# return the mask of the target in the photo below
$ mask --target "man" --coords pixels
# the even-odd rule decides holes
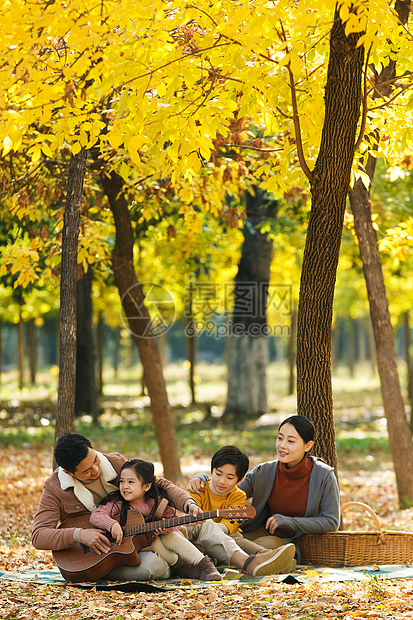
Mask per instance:
[[[104,497],[119,486],[119,472],[126,458],[119,453],[102,454],[93,449],[91,442],[85,437],[76,433],[67,433],[59,438],[55,446],[54,455],[58,467],[44,484],[43,491],[33,523],[32,534],[32,542],[35,548],[55,551],[67,548],[78,542],[90,547],[98,556],[110,551],[110,543],[107,537],[99,530],[91,528],[68,528],[57,529],[59,523],[84,511],[92,512]],[[109,574],[109,578],[147,580],[152,579],[163,579],[169,577],[169,568],[166,562],[153,552],[144,552],[140,554],[141,562],[138,567],[118,567]],[[202,511],[190,495],[164,478],[159,478],[160,485],[167,490],[177,509],[195,516]]]

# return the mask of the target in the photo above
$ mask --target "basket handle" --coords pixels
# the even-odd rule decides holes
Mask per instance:
[[[382,529],[381,521],[371,507],[364,503],[355,501],[351,501],[353,502],[348,502],[342,505],[340,511],[341,516],[349,507],[356,506],[361,507],[366,510],[366,511],[372,519],[375,525],[377,531],[381,531]]]

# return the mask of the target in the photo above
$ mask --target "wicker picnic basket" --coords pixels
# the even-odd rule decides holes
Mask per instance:
[[[305,534],[296,539],[301,551],[301,564],[307,564],[326,566],[352,566],[378,564],[413,564],[413,532],[391,531],[383,530],[379,519],[373,510],[366,504],[359,502],[348,502],[342,506],[341,513],[353,506],[359,506],[366,510],[374,522],[375,529],[371,531],[340,531],[321,534]]]

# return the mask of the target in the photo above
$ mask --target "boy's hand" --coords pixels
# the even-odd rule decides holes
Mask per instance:
[[[118,545],[122,543],[123,537],[123,532],[121,527],[119,523],[117,522],[112,525],[111,532],[112,537]]]
[[[278,528],[278,524],[277,520],[274,516],[270,516],[272,517],[269,517],[266,523],[265,528],[271,533],[269,534],[274,534],[275,530]]]
[[[204,494],[205,486],[205,484],[200,478],[196,477],[190,480],[187,484],[187,491],[198,495],[201,496]]]

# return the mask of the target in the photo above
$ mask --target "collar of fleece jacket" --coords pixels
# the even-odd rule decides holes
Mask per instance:
[[[62,467],[59,467],[58,472],[58,477],[62,490],[66,490],[72,487],[75,495],[80,502],[91,512],[97,508],[92,494],[80,481],[65,472]],[[100,479],[104,488],[108,493],[117,488],[109,482],[116,479],[117,473],[105,455],[101,453],[97,452],[100,459],[101,477]]]

